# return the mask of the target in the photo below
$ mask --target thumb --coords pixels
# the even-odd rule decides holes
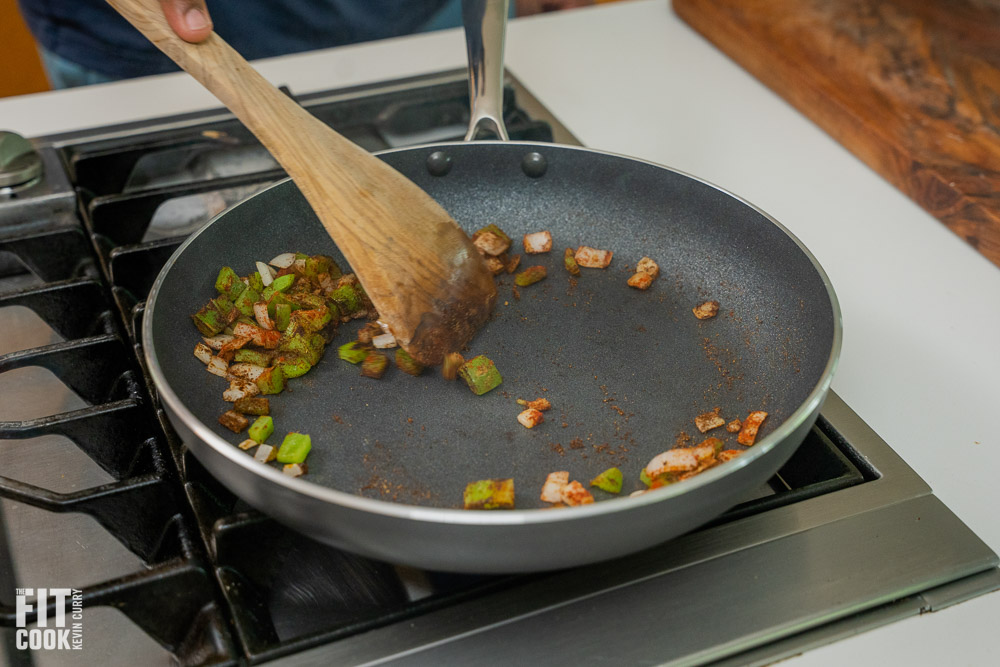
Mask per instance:
[[[165,16],[170,26],[179,37],[185,41],[193,43],[204,41],[211,33],[213,25],[204,0],[159,0]]]

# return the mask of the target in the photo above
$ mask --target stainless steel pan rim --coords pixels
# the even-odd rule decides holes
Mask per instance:
[[[166,263],[151,288],[142,328],[142,344],[147,367],[162,400],[173,414],[197,437],[197,442],[187,444],[195,450],[204,444],[236,465],[272,483],[319,501],[389,517],[432,523],[490,526],[537,524],[578,520],[661,502],[708,484],[741,468],[764,456],[817,412],[830,387],[839,359],[842,341],[842,317],[838,299],[827,274],[808,248],[782,224],[748,201],[708,181],[657,163],[607,151],[539,142],[508,142],[482,141],[475,144],[497,144],[520,146],[529,152],[542,152],[553,147],[620,158],[670,171],[718,190],[759,213],[791,239],[809,260],[821,279],[831,303],[834,329],[830,354],[819,380],[803,403],[775,430],[740,457],[708,470],[681,484],[669,485],[638,496],[616,498],[575,508],[570,512],[555,512],[544,509],[509,510],[496,512],[424,507],[363,497],[312,483],[305,478],[293,478],[270,466],[263,465],[214,433],[189,410],[167,382],[153,348],[152,325],[157,297],[166,276],[176,261],[202,232],[227,213],[222,212],[183,242]],[[409,151],[434,151],[460,146],[469,148],[466,142],[446,142],[382,151],[375,155]],[[286,179],[271,186],[275,187],[284,183]]]

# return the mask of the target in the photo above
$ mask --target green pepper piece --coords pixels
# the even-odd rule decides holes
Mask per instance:
[[[246,348],[242,348],[235,351],[233,362],[244,363],[248,363],[265,367],[270,366],[272,356],[269,352]]]
[[[293,355],[284,355],[276,360],[276,366],[280,367],[285,378],[289,379],[302,376],[312,368],[312,364],[304,357]]]
[[[525,287],[533,284],[543,279],[547,276],[547,269],[541,265],[529,267],[515,276],[515,284],[521,287]]]
[[[338,355],[340,359],[347,361],[353,364],[357,364],[363,362],[367,356],[369,351],[361,346],[358,341],[352,341],[338,347]]]
[[[234,410],[243,414],[262,415],[269,415],[269,399],[261,397],[245,397],[235,401],[233,408]]]
[[[234,305],[241,314],[248,317],[254,317],[253,304],[262,299],[260,296],[252,287],[245,288],[234,301]]]
[[[306,310],[297,310],[290,318],[302,326],[305,331],[317,332],[332,321],[332,315],[329,308],[322,306],[321,308]]]
[[[381,378],[387,367],[388,363],[388,359],[383,353],[372,351],[368,353],[361,366],[361,375],[375,379]]]
[[[277,461],[280,463],[300,463],[304,462],[311,449],[311,440],[310,435],[293,432],[286,435],[277,453]]]
[[[264,289],[263,280],[259,272],[256,271],[248,276],[248,287],[252,289],[260,295]]]
[[[489,479],[472,482],[466,486],[463,496],[465,509],[482,509],[486,510],[497,509],[512,509],[514,505],[514,481],[511,477],[507,479]]]
[[[404,372],[414,376],[419,376],[423,371],[425,367],[417,361],[402,348],[398,348],[395,353],[395,362],[398,368]]]
[[[285,331],[290,323],[291,305],[286,303],[277,303],[275,307],[274,323],[276,328],[281,331]]]
[[[192,315],[195,325],[200,333],[205,336],[210,337],[217,335],[226,327],[226,321],[224,317],[220,315],[217,309],[210,303]]]
[[[296,279],[296,277],[292,272],[275,278],[271,285],[275,292],[285,292],[292,286]]]
[[[566,248],[564,255],[564,265],[566,269],[571,275],[576,276],[580,274],[580,269],[575,259],[575,251],[571,248]]]
[[[215,283],[215,287],[218,292],[225,295],[232,300],[239,296],[246,288],[246,286],[241,279],[232,268],[225,266],[220,270]]]
[[[310,257],[306,254],[301,252],[295,252],[294,255],[296,260],[304,260],[309,258]]]
[[[264,287],[260,293],[261,299],[265,301],[270,302],[276,291],[274,288],[274,284],[272,281],[272,284]]]
[[[351,315],[363,308],[363,300],[360,292],[355,286],[349,285],[343,285],[332,292],[328,298],[338,306],[340,312],[347,315]]]
[[[465,363],[459,370],[459,375],[476,395],[483,395],[501,384],[502,378],[493,361],[482,354]]]
[[[258,443],[264,443],[269,436],[273,433],[274,429],[272,416],[259,416],[250,427],[248,433],[249,438]]]
[[[655,478],[650,478],[644,467],[640,474],[640,481],[647,486],[651,488],[658,488],[672,483],[676,481],[676,475],[673,473],[664,473]]]
[[[623,481],[623,475],[620,469],[616,467],[612,467],[598,475],[590,482],[590,486],[594,486],[610,493],[620,493]]]
[[[281,352],[286,352],[292,355],[300,356],[308,360],[311,365],[316,365],[321,359],[325,342],[321,338],[317,341],[301,333],[297,333],[286,337],[279,343],[278,348]]]
[[[326,273],[334,280],[341,275],[340,269],[336,264],[332,257],[324,255],[314,255],[306,260],[304,270],[304,275],[311,280],[317,280],[319,275]]]
[[[257,377],[256,383],[262,395],[279,394],[285,388],[285,378],[281,366],[273,366],[268,368]]]
[[[297,293],[284,295],[288,302],[295,305],[295,309],[303,308],[306,309],[317,309],[327,306],[327,300],[321,295],[309,293]]]

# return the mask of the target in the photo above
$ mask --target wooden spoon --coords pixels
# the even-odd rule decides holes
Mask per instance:
[[[111,5],[163,52],[216,96],[261,142],[294,181],[352,267],[381,317],[403,348],[422,364],[439,364],[446,353],[460,349],[486,320],[497,295],[492,277],[467,235],[438,203],[400,173],[328,127],[263,78],[254,68],[214,32],[204,42],[193,44],[181,40],[169,26],[157,0],[107,0]]]

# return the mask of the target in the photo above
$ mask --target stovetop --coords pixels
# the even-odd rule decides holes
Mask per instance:
[[[184,237],[226,207],[284,177],[273,161],[227,112],[213,111],[33,140],[46,174],[35,182],[0,190],[0,390],[0,654],[13,664],[240,664],[282,659],[292,664],[362,664],[389,660],[417,664],[451,664],[497,656],[506,663],[562,662],[631,664],[771,661],[848,632],[940,607],[1000,587],[996,556],[934,497],[927,485],[833,393],[802,447],[770,482],[725,514],[692,534],[617,561],[548,574],[479,577],[417,571],[343,553],[292,532],[246,506],[206,473],[170,428],[142,364],[138,333],[146,295],[160,268]],[[462,138],[468,116],[465,72],[447,72],[419,78],[297,97],[317,116],[369,150]],[[15,589],[65,587],[82,590],[84,653],[17,649]],[[504,113],[512,138],[578,143],[515,78],[508,80]]]

